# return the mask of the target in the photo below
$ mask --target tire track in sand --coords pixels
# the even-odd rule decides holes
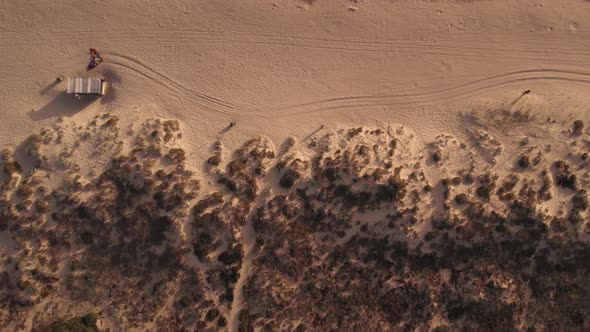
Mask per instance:
[[[445,89],[422,93],[412,93],[371,96],[353,96],[333,98],[289,106],[261,112],[260,116],[269,117],[288,116],[354,107],[368,107],[409,104],[425,104],[449,100],[476,93],[484,90],[496,88],[507,84],[530,81],[561,81],[585,84],[590,84],[590,74],[582,71],[555,69],[530,69],[504,73],[476,80]]]
[[[142,67],[165,80],[169,82],[174,86],[180,89],[190,93],[194,93],[200,97],[212,103],[228,108],[235,108],[232,104],[211,96],[205,94],[195,90],[185,87],[169,77],[150,67],[146,65],[140,61],[128,56],[117,53],[112,52],[110,53],[106,53],[107,55],[112,56],[130,61]]]
[[[187,87],[179,83],[171,78],[148,66],[142,62],[131,57],[116,53],[104,52],[109,58],[107,63],[127,69],[175,93],[176,93],[180,90],[185,92],[188,97],[210,111],[228,116],[235,114],[236,113],[230,110],[236,109],[234,105],[230,103]],[[138,66],[146,70],[141,70],[137,68]]]
[[[519,48],[501,47],[490,47],[490,42],[482,42],[477,34],[464,33],[458,38],[442,40],[423,41],[417,40],[360,40],[314,37],[283,34],[271,34],[193,30],[187,29],[167,30],[155,29],[147,30],[106,31],[97,36],[94,31],[82,31],[78,32],[64,31],[51,32],[52,36],[60,36],[70,38],[83,38],[92,36],[96,41],[107,38],[130,44],[184,44],[189,43],[232,44],[279,45],[317,49],[348,51],[373,52],[409,52],[413,54],[427,54],[469,58],[481,58],[526,60],[571,63],[589,63],[590,49],[582,39],[577,43],[578,47],[574,47],[564,38],[557,37],[563,34],[571,35],[570,31],[553,32],[549,34],[540,32],[533,35],[527,34],[523,35],[516,33],[506,34],[510,41]],[[4,37],[0,36],[0,41],[37,40],[43,42],[42,35],[26,36],[20,36],[16,34],[8,34]],[[538,36],[543,36],[545,42],[539,45]],[[552,58],[548,55],[559,55],[559,58]]]
[[[466,49],[476,49],[484,51],[496,50],[501,51],[536,53],[536,51],[527,46],[537,46],[538,40],[530,40],[532,36],[546,35],[556,37],[560,32],[553,32],[549,34],[543,32],[522,34],[516,33],[505,33],[505,35],[514,39],[521,48],[517,49],[509,49],[493,47],[483,47],[491,42],[481,42],[480,33],[466,33],[456,34],[462,38],[446,39],[434,39],[429,42],[418,40],[409,40],[405,39],[397,40],[369,40],[333,38],[280,34],[249,33],[238,31],[209,31],[185,29],[168,30],[156,29],[141,29],[143,30],[113,31],[104,31],[97,35],[95,31],[63,31],[47,32],[53,36],[60,36],[69,38],[94,36],[98,39],[103,38],[121,40],[128,37],[131,41],[140,38],[170,40],[178,38],[184,41],[189,37],[196,41],[202,40],[217,41],[225,40],[239,42],[276,42],[288,45],[292,44],[296,41],[303,42],[312,42],[318,45],[330,46],[336,44],[342,45],[377,46],[419,46],[431,48],[439,46]],[[44,39],[43,35],[37,34],[30,36],[15,33],[0,36],[0,40],[14,41],[18,39],[27,40]],[[571,43],[564,42],[563,46],[573,50]],[[565,54],[588,55],[574,52],[561,52]],[[588,44],[582,44],[584,50],[589,51]],[[555,39],[554,42],[563,42],[563,39]],[[465,36],[472,38],[472,40],[466,40]],[[570,35],[571,31],[562,31]],[[518,35],[525,35],[524,39]],[[478,43],[484,46],[477,47]],[[448,46],[444,44],[449,42]]]

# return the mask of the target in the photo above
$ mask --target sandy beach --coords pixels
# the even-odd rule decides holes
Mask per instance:
[[[62,323],[91,331],[447,331],[460,329],[542,331],[590,329],[589,281],[590,235],[588,196],[590,177],[590,3],[586,1],[276,0],[195,2],[191,1],[5,1],[0,2],[0,241],[0,331],[58,331]],[[68,77],[99,77],[106,81],[105,96],[75,96],[65,92]],[[99,50],[104,61],[88,72],[89,47]]]

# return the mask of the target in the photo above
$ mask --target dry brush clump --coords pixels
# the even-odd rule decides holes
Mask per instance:
[[[573,190],[573,191],[577,190],[578,186],[577,175],[571,171],[571,166],[566,162],[562,160],[559,160],[554,163],[555,173],[554,177],[556,185],[557,185],[563,188],[567,188]]]
[[[266,139],[261,137],[257,137],[246,142],[241,148],[234,152],[233,158],[226,166],[224,171],[219,172],[218,177],[218,183],[222,184],[235,196],[239,198],[245,207],[254,200],[256,199],[259,189],[256,179],[265,175],[269,166],[269,161],[275,158],[274,146]]]
[[[325,138],[330,146],[318,146],[319,152],[311,158],[309,173],[299,171],[293,181],[287,181],[292,164],[288,162],[282,167],[279,182],[287,192],[278,194],[256,210],[253,216],[253,225],[256,232],[256,272],[250,277],[244,290],[249,304],[243,314],[254,328],[299,329],[331,329],[335,326],[346,326],[352,329],[376,328],[400,318],[410,312],[387,313],[389,294],[380,295],[383,291],[372,285],[385,281],[389,262],[375,262],[388,254],[390,243],[398,239],[383,234],[393,220],[394,228],[405,234],[417,211],[405,208],[408,202],[419,198],[412,198],[408,193],[422,188],[425,184],[420,169],[403,161],[409,152],[410,135],[394,129],[367,130],[363,128],[354,128]],[[361,215],[372,213],[379,210],[386,218],[363,224]],[[412,305],[426,299],[424,289],[419,289],[415,299],[408,299]],[[416,321],[429,316],[429,312],[423,312],[417,307],[414,312]],[[383,300],[383,309],[373,306],[377,299]],[[310,309],[322,307],[321,311]]]
[[[330,148],[318,146],[317,154],[310,157],[310,174],[289,175],[289,162],[278,162],[284,192],[278,193],[254,212],[252,222],[257,235],[256,244],[255,273],[250,275],[243,291],[249,303],[240,315],[245,329],[307,329],[330,330],[344,326],[351,329],[400,330],[427,329],[438,323],[441,329],[516,330],[523,327],[579,330],[589,327],[586,317],[590,311],[582,296],[587,291],[588,269],[583,263],[590,253],[583,223],[587,223],[587,194],[584,189],[566,192],[572,201],[568,219],[553,216],[546,207],[553,204],[553,184],[574,188],[572,178],[578,171],[559,163],[550,173],[540,157],[518,169],[518,173],[475,172],[472,167],[440,181],[445,202],[431,201],[432,185],[428,191],[420,190],[428,185],[420,168],[413,168],[378,152],[388,144],[371,145],[366,139],[372,133],[362,128],[355,128],[329,140]],[[418,207],[446,204],[451,197],[455,204],[449,204],[445,214],[424,214]],[[569,291],[563,292],[555,281],[558,275],[567,279],[564,285]],[[400,135],[394,157],[404,146],[404,136]],[[533,294],[529,301],[521,301],[531,290]]]
[[[222,142],[218,140],[214,143],[213,147],[214,155],[207,159],[207,164],[211,167],[216,167],[220,165],[222,161],[222,156],[223,146]]]
[[[53,309],[39,312],[33,317],[33,328],[45,326],[55,319],[64,316],[64,309],[77,313],[76,306],[93,304],[93,311],[112,310],[120,326],[125,329],[143,327],[157,319],[161,325],[173,329],[190,328],[211,329],[219,323],[206,318],[207,312],[218,309],[203,286],[206,282],[203,272],[190,265],[185,258],[189,246],[184,242],[181,227],[189,215],[191,201],[197,197],[199,185],[192,172],[185,167],[182,150],[174,146],[174,141],[179,135],[176,121],[151,120],[139,125],[137,135],[129,138],[129,146],[124,154],[114,145],[104,153],[114,155],[95,177],[77,172],[74,155],[66,156],[73,161],[67,164],[60,163],[59,167],[70,167],[57,172],[51,172],[59,162],[50,156],[54,141],[30,138],[24,146],[26,157],[47,161],[20,178],[12,196],[13,205],[8,203],[0,205],[16,251],[11,259],[2,259],[2,270],[7,281],[0,291],[3,300],[0,311],[3,329],[23,323],[27,313],[42,302]],[[102,135],[112,138],[118,124],[112,116],[94,118],[87,128],[94,136]],[[178,287],[191,296],[189,300],[184,299],[174,318],[161,313],[165,303],[170,299],[182,301],[177,292]],[[50,173],[54,176],[64,174],[57,186],[47,181]],[[3,166],[13,162],[6,153],[3,159]],[[86,141],[98,142],[105,138],[85,137]],[[163,137],[146,134],[150,132],[161,132]]]
[[[578,136],[582,134],[584,130],[584,124],[582,120],[577,120],[573,122],[572,127],[572,134]]]
[[[186,153],[178,147],[180,124],[173,120],[149,120],[131,127],[127,138],[119,132],[120,121],[102,115],[76,133],[91,133],[82,141],[69,141],[69,130],[58,126],[26,144],[31,160],[45,160],[37,168],[17,167],[11,150],[3,153],[0,162],[0,230],[8,233],[16,252],[0,259],[0,326],[6,330],[24,322],[27,314],[35,309],[34,328],[62,323],[93,311],[102,325],[109,315],[124,329],[147,329],[150,323],[162,330],[226,330],[231,322],[241,331],[264,330],[442,330],[584,330],[590,328],[590,309],[586,300],[590,272],[585,262],[590,259],[586,166],[577,154],[562,153],[559,146],[544,150],[532,141],[504,161],[504,170],[488,158],[481,162],[472,148],[445,134],[423,151],[411,131],[400,126],[374,129],[359,127],[343,129],[320,136],[311,148],[291,145],[276,158],[273,144],[262,136],[248,141],[225,161],[221,157],[221,143],[214,151],[215,162],[207,161],[212,188],[203,194],[193,172],[186,167]],[[107,146],[99,155],[108,157],[104,167],[95,168],[96,176],[77,161],[76,147]],[[525,123],[529,115],[498,114]],[[432,149],[441,150],[441,160],[431,163]],[[109,145],[99,135],[103,132],[116,143]]]
[[[310,163],[309,161],[298,158],[293,155],[291,155],[286,158],[281,159],[275,166],[278,171],[279,171],[280,175],[279,185],[284,188],[288,189],[292,188],[308,169],[309,169]]]
[[[193,206],[190,224],[190,243],[192,248],[191,253],[200,263],[206,276],[206,282],[216,296],[216,301],[223,307],[208,313],[207,319],[219,328],[223,328],[229,322],[224,313],[230,310],[234,300],[235,285],[240,277],[244,255],[240,236],[250,214],[252,206],[258,198],[261,179],[265,176],[271,161],[275,156],[274,147],[267,139],[260,137],[247,141],[241,148],[234,152],[231,159],[225,165],[221,165],[221,158],[212,162],[211,158],[207,161],[208,165],[216,169],[211,175],[217,183],[219,191],[204,196]],[[221,143],[215,146],[216,156],[221,156]]]

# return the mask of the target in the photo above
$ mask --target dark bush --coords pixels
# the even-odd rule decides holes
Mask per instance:
[[[4,166],[4,170],[3,170],[7,175],[11,175],[15,173],[22,173],[22,169],[21,165],[17,162],[16,161],[12,161],[10,162],[6,162]]]
[[[34,205],[35,207],[36,212],[40,213],[44,213],[48,212],[49,208],[49,204],[47,202],[43,201],[35,201]]]
[[[200,234],[197,239],[197,240],[193,242],[193,249],[194,253],[196,256],[201,258],[207,256],[209,252],[208,248],[212,241],[212,239],[210,235],[205,233],[206,234]]]
[[[185,295],[181,297],[178,302],[179,304],[182,308],[186,308],[190,305],[192,301],[191,302],[191,297],[187,295]]]
[[[26,199],[30,197],[33,193],[33,189],[28,185],[22,185],[18,188],[17,193],[18,197],[24,199]]]
[[[577,121],[574,121],[572,127],[572,131],[574,135],[580,135],[583,133],[584,125],[583,121],[579,120],[575,120]]]
[[[466,184],[472,184],[475,180],[472,174],[465,174],[463,177],[463,182]]]
[[[118,122],[118,118],[114,117],[112,117],[103,124],[103,126],[108,127],[108,126],[112,127],[116,126],[117,122]]]
[[[492,189],[488,184],[485,184],[477,188],[476,192],[478,196],[486,199],[489,200],[491,195]]]
[[[167,158],[176,163],[180,163],[184,161],[186,157],[185,156],[185,152],[183,149],[177,148],[172,148],[174,149],[170,149],[170,150],[166,156]]]
[[[224,316],[220,316],[217,322],[217,324],[219,327],[223,327],[227,326],[227,321],[225,317]]]
[[[530,165],[530,160],[528,155],[523,155],[519,158],[518,163],[518,165],[523,169],[525,169],[529,167]]]
[[[166,237],[166,232],[172,224],[172,222],[170,218],[166,216],[162,216],[154,219],[150,222],[149,227],[150,242],[157,245],[160,245]]]
[[[88,232],[82,232],[80,236],[83,243],[89,245],[93,243],[93,237],[92,233]]]
[[[361,156],[367,156],[369,154],[370,150],[370,148],[369,147],[365,145],[361,145],[358,149],[357,153]]]
[[[547,201],[551,199],[552,197],[550,190],[551,188],[551,180],[549,177],[547,170],[542,171],[542,186],[539,190],[537,194],[538,198],[543,199],[541,200]]]
[[[454,199],[457,204],[462,205],[463,205],[469,202],[467,194],[463,193],[456,195]]]
[[[48,329],[49,332],[99,332],[98,328],[96,325],[97,320],[97,316],[92,313],[87,314],[87,315],[63,321],[58,321],[51,324]]]
[[[306,330],[305,325],[302,323],[301,323],[296,327],[295,332],[305,332]]]
[[[581,215],[580,210],[576,209],[572,209],[568,217],[568,221],[573,224],[577,224],[583,221],[583,217]]]
[[[221,161],[221,156],[216,154],[207,159],[207,163],[212,166],[216,166],[220,165]]]
[[[219,310],[215,308],[211,308],[213,309],[209,309],[206,314],[206,318],[208,321],[212,321],[219,316]]]
[[[493,175],[489,173],[485,173],[485,174],[479,176],[479,178],[480,186],[477,188],[476,192],[478,196],[487,199],[485,200],[489,200],[492,193],[496,186],[495,181],[497,179],[497,175]]]
[[[586,190],[581,190],[576,193],[572,200],[573,206],[574,208],[583,211],[587,210],[589,206],[589,202],[587,192]]]
[[[300,178],[300,174],[294,170],[289,168],[281,178],[279,182],[281,186],[281,187],[289,189],[290,188],[294,185],[295,181]]]
[[[242,309],[239,314],[239,322],[238,331],[241,332],[250,332],[254,330],[252,324],[250,315],[248,311],[244,309]]]
[[[550,224],[551,230],[555,232],[563,232],[567,230],[567,224],[565,220],[561,218],[556,218],[558,217],[554,218],[553,218]]]
[[[195,206],[193,210],[195,215],[195,217],[204,212],[207,208],[220,204],[224,202],[224,199],[221,193],[216,192],[199,201]]]
[[[438,162],[442,160],[442,154],[440,150],[436,150],[436,151],[432,153],[432,157],[435,162]]]
[[[225,251],[218,257],[218,261],[222,262],[226,265],[231,265],[236,262],[242,259],[242,247],[239,243],[232,248]]]
[[[218,181],[218,183],[223,184],[225,184],[226,188],[232,192],[237,192],[238,188],[236,183],[237,182],[227,177],[221,177]]]
[[[568,188],[572,190],[577,190],[577,176],[570,171],[570,167],[565,161],[560,160],[555,162],[554,166],[555,166],[557,170],[555,180],[556,184],[564,188]]]

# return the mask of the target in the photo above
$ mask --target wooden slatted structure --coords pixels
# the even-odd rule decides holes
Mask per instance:
[[[67,93],[70,93],[80,95],[104,95],[105,83],[104,79],[96,78],[68,78]]]

